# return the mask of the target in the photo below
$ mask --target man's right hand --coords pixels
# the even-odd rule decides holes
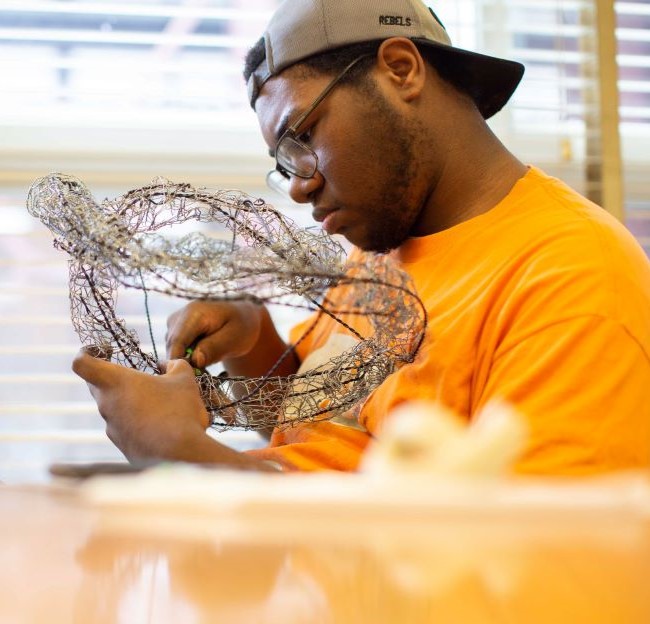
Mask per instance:
[[[167,349],[169,359],[185,358],[187,348],[193,348],[189,362],[196,368],[204,368],[216,362],[222,362],[229,376],[260,377],[272,370],[274,375],[281,377],[296,373],[299,363],[295,352],[289,349],[277,332],[270,315],[264,306],[245,301],[231,302],[213,302],[198,301],[188,304],[168,318]],[[272,428],[260,432],[269,438]]]
[[[193,349],[190,362],[194,367],[203,368],[225,359],[239,358],[248,354],[259,340],[265,310],[263,306],[248,301],[226,302],[216,302],[194,301],[174,313],[168,318],[166,343],[168,359],[185,358],[188,347]]]

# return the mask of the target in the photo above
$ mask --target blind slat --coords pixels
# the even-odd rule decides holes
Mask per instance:
[[[0,16],[4,13],[17,12],[22,14],[35,13],[41,13],[59,15],[89,15],[146,17],[180,18],[197,18],[209,20],[223,20],[236,21],[248,19],[263,21],[267,20],[271,13],[267,11],[260,11],[252,7],[245,10],[235,8],[219,7],[211,7],[203,5],[173,5],[164,3],[154,4],[146,4],[135,2],[65,2],[57,1],[3,0],[0,10]]]
[[[0,481],[29,474],[59,453],[92,459],[115,450],[107,441],[95,403],[68,365],[80,346],[69,319],[66,257],[52,248],[50,234],[24,212],[25,193],[34,172],[58,170],[66,163],[73,163],[74,174],[103,181],[98,197],[114,197],[150,181],[154,172],[174,179],[179,171],[206,178],[198,183],[210,186],[213,179],[262,181],[270,162],[253,114],[250,110],[240,72],[243,52],[259,37],[276,0],[217,0],[196,4],[183,0],[142,2],[4,0],[0,5],[0,74],[4,96],[0,100],[0,327],[0,389],[9,397],[16,386],[27,400],[0,404],[0,443],[26,460],[19,466],[7,451],[0,463]],[[511,104],[491,121],[498,136],[523,160],[541,165],[585,192],[585,166],[600,162],[584,146],[598,135],[585,121],[585,114],[598,111],[588,93],[598,91],[593,69],[596,57],[588,42],[593,33],[588,18],[595,5],[593,0],[440,0],[432,3],[455,41],[467,48],[521,60],[527,65],[527,73]],[[650,3],[616,2],[616,11],[625,18],[618,26],[621,108],[627,163],[629,218],[641,243],[650,247],[650,231],[642,229],[650,220],[650,184],[645,173],[650,157],[646,146],[650,130],[650,56],[648,52]],[[147,321],[137,302],[142,293],[120,289],[126,325],[146,336]],[[151,320],[156,333],[163,333],[168,312],[184,302],[155,302]],[[226,440],[250,440],[249,434],[233,435]],[[151,351],[147,338],[141,348]]]

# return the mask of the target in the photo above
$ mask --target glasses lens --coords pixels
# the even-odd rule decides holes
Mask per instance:
[[[306,178],[310,178],[315,174],[317,167],[317,158],[315,153],[305,145],[290,136],[285,136],[279,143],[276,148],[276,160],[281,167],[290,173],[299,177]]]

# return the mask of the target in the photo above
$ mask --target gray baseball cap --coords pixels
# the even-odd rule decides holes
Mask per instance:
[[[446,66],[455,83],[470,94],[484,118],[489,118],[504,106],[518,85],[524,73],[524,66],[517,62],[485,55],[454,47],[443,25],[434,12],[420,0],[285,0],[274,13],[264,34],[266,57],[253,72],[248,81],[249,100],[253,108],[262,87],[270,78],[279,74],[285,69],[311,56],[352,44],[396,37],[408,37],[416,43],[431,47],[440,58],[440,63]]]

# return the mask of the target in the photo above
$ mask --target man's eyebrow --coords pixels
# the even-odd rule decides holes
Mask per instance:
[[[282,136],[286,131],[289,126],[289,120],[295,113],[297,109],[291,109],[282,119],[280,124],[277,130],[276,129],[276,134],[275,138],[276,144]]]
[[[275,144],[276,146],[279,140],[286,131],[289,126],[289,120],[294,113],[295,113],[295,109],[292,109],[283,117],[277,130],[275,134]],[[275,159],[275,147],[268,149],[269,156]]]
[[[289,121],[291,118],[296,116],[299,111],[295,108],[292,108],[282,119],[276,131],[275,136],[275,142],[276,146],[280,139],[287,130],[289,126]],[[273,158],[275,158],[275,148],[269,148],[269,155]]]

